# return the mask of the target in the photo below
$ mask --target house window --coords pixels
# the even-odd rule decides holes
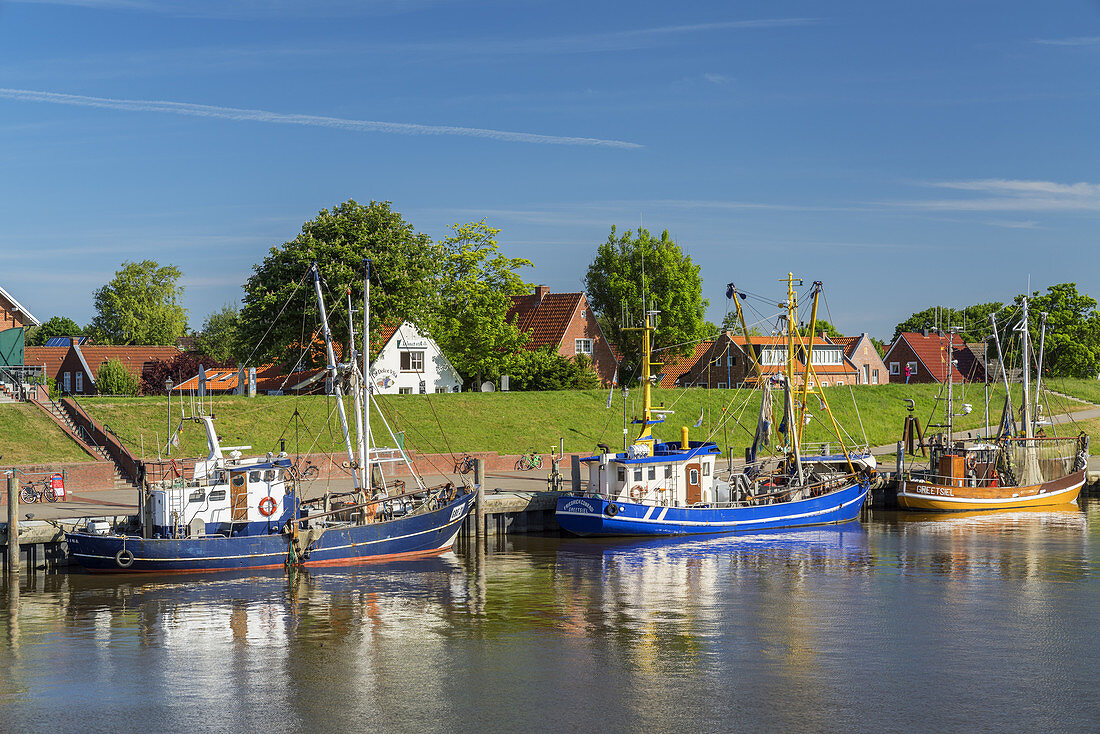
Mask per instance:
[[[727,386],[727,384],[723,382],[719,382],[718,384],[718,388],[721,389],[725,389]]]
[[[837,379],[836,381],[836,385],[839,386],[843,386],[845,383],[846,382],[842,379]]]
[[[906,364],[910,371],[910,376],[915,376],[917,373],[917,362],[913,361]]]
[[[581,309],[583,310],[580,311],[580,318],[582,319],[586,319],[586,310]]]
[[[889,375],[901,375],[900,362],[890,362],[889,365]]]
[[[443,387],[436,387],[435,389],[435,393],[437,394],[441,394],[450,392],[449,388]]]
[[[734,354],[732,352],[728,354],[727,362],[728,366],[735,366],[736,362]]]
[[[398,393],[402,395],[407,395],[412,394],[412,387],[399,387]]]
[[[827,380],[823,380],[820,382],[820,386],[823,387],[827,387],[829,383],[828,382]]]
[[[872,384],[879,384],[879,370],[875,369],[872,372]]]
[[[66,371],[63,375],[63,390],[66,394],[71,392],[71,373]]]
[[[423,372],[424,368],[424,351],[402,351],[400,354],[400,371]]]
[[[76,393],[83,393],[83,379],[84,373],[79,371],[75,375]]]
[[[581,354],[592,355],[592,339],[575,339],[575,354]]]

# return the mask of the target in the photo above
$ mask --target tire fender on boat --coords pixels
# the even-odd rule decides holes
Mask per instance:
[[[277,509],[277,503],[274,498],[270,496],[266,496],[259,501],[258,508],[259,512],[265,517],[269,517],[274,514]]]
[[[132,552],[125,548],[122,548],[115,556],[116,564],[121,568],[129,568],[134,563],[134,556]]]
[[[618,514],[619,510],[618,506],[613,503],[609,503],[605,509],[605,513],[610,517],[614,517]]]

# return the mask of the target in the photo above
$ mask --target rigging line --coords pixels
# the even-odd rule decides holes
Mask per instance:
[[[254,347],[252,351],[245,360],[246,364],[252,361],[260,346],[267,337],[272,329],[281,317],[297,291],[301,286],[308,274],[308,270],[299,280],[296,284],[294,289],[283,305],[274,319],[270,323],[267,330]]]

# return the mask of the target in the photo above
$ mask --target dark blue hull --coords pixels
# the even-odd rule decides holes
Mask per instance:
[[[869,484],[852,483],[825,495],[802,500],[765,505],[730,507],[664,507],[630,502],[612,501],[599,497],[571,495],[559,498],[556,507],[556,518],[561,528],[579,536],[653,536],[726,533],[849,522],[856,519],[869,490]]]
[[[284,533],[175,539],[149,539],[132,536],[67,533],[66,538],[70,558],[91,572],[133,573],[138,572],[192,572],[283,567],[289,550],[289,536]],[[366,525],[335,526],[327,529],[299,561],[304,566],[344,565],[388,558],[442,553],[450,549],[476,495],[467,494],[434,511]]]

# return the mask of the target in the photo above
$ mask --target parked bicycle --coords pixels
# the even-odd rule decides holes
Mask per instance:
[[[516,469],[522,471],[534,470],[542,468],[543,464],[543,459],[541,454],[536,453],[533,448],[526,452],[517,460]]]
[[[467,474],[475,470],[475,459],[466,453],[455,462],[454,469],[455,473]]]
[[[319,475],[319,468],[307,459],[299,468],[299,464],[292,464],[287,471],[291,478],[295,480],[310,481],[317,479]]]
[[[27,503],[35,503],[43,500],[52,503],[57,501],[57,495],[50,479],[42,479],[44,480],[31,481],[21,484],[20,489],[20,501]]]

